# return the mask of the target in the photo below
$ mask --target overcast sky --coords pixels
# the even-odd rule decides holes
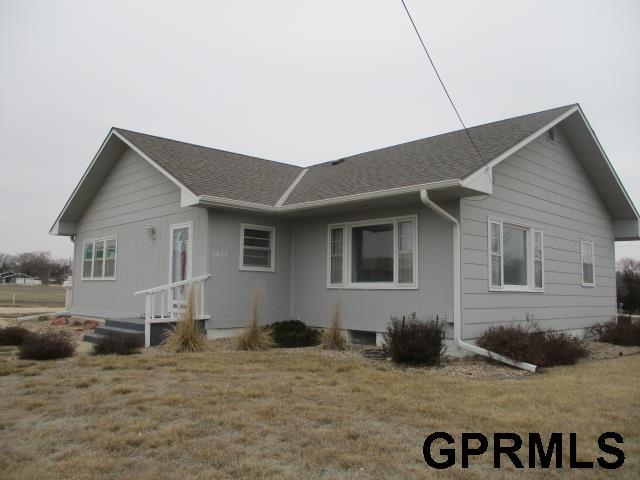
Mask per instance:
[[[71,256],[72,248],[69,238],[48,236],[49,228],[94,155],[111,125],[303,166],[456,129],[460,127],[426,59],[399,0],[106,1],[0,0],[0,252],[50,250],[55,257]],[[405,0],[467,125],[473,125],[572,103],[579,102],[636,205],[640,205],[640,165],[637,146],[640,130],[640,3],[636,1],[441,1]],[[617,244],[617,256],[640,256],[640,241]]]

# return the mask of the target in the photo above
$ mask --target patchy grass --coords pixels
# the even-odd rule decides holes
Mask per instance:
[[[64,307],[65,303],[66,292],[65,288],[58,286],[49,286],[43,285],[37,286],[13,285],[9,284],[7,285],[0,285],[0,307],[33,307],[37,306],[48,307]],[[15,306],[13,303],[13,294],[15,294]]]
[[[527,432],[577,432],[579,460],[594,460],[600,453],[595,442],[600,432],[617,431],[624,436],[625,465],[618,471],[542,470],[520,472],[531,478],[635,478],[640,466],[640,383],[636,380],[640,364],[638,355],[551,369],[542,374],[502,379],[470,379],[446,375],[441,368],[395,368],[387,362],[375,362],[352,356],[329,356],[319,349],[254,352],[216,350],[190,354],[148,353],[133,357],[105,357],[81,356],[54,362],[22,362],[3,349],[0,354],[0,475],[4,479],[44,478],[51,479],[188,478],[383,479],[463,478],[512,477],[515,469],[493,470],[491,454],[473,461],[470,469],[427,470],[422,459],[422,443],[429,432],[448,431],[459,440],[462,431],[519,432],[525,440]]]

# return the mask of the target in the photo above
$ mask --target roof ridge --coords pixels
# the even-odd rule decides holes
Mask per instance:
[[[213,150],[224,153],[252,158],[258,160],[274,163],[281,165],[303,169],[304,167],[285,162],[273,160],[246,154],[202,145],[160,136],[136,131],[113,126],[112,129],[125,134],[128,132],[133,134],[142,135],[168,141],[205,149],[209,150]]]

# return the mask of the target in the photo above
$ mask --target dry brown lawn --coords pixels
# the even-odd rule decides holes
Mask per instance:
[[[619,470],[526,470],[517,474],[533,478],[636,478],[640,467],[640,355],[630,356],[553,369],[540,374],[509,378],[473,379],[447,375],[445,369],[404,369],[352,356],[331,356],[316,350],[245,352],[224,350],[190,354],[147,353],[128,357],[77,356],[68,360],[37,363],[15,360],[13,350],[6,348],[0,352],[0,479],[192,479],[237,478],[333,479],[510,478],[516,474],[514,469],[493,470],[491,454],[472,461],[471,469],[463,470],[458,466],[444,471],[428,470],[422,458],[422,443],[429,432],[448,431],[458,438],[462,431],[529,433],[578,432],[579,460],[595,460],[600,454],[595,441],[602,431],[617,431],[624,436],[625,465]]]
[[[32,307],[36,306],[43,307],[64,307],[65,303],[66,289],[60,286],[35,285],[31,286],[6,284],[8,285],[0,285],[0,307]],[[15,306],[13,303],[13,296],[15,293]]]

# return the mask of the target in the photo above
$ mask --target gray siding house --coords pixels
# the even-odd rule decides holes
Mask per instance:
[[[344,329],[380,340],[389,318],[416,312],[419,316],[439,318],[447,325],[447,337],[466,350],[474,351],[473,341],[491,324],[520,321],[531,315],[541,326],[577,332],[616,313],[614,241],[640,240],[637,212],[579,106],[570,105],[398,145],[304,168],[114,128],[112,129],[52,227],[51,234],[70,236],[74,242],[74,279],[70,314],[144,323],[148,343],[152,343],[150,326],[173,321],[190,284],[199,290],[199,317],[204,320],[210,337],[232,335],[248,321],[251,291],[258,285],[263,289],[262,321],[266,323],[299,318],[312,327],[325,327],[336,304],[340,303]]]

